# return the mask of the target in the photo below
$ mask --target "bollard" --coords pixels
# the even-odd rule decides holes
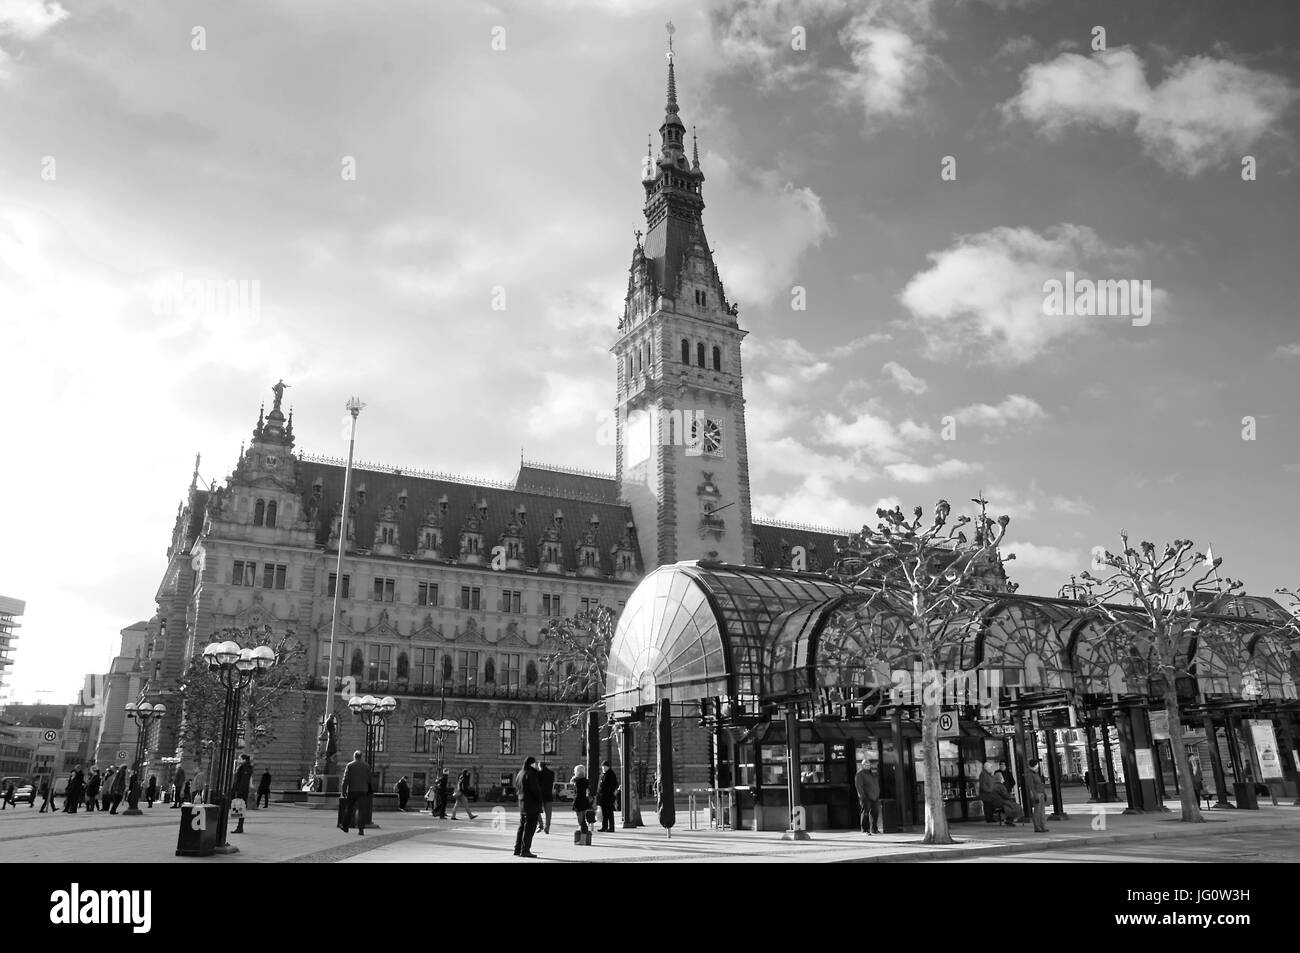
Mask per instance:
[[[689,830],[696,830],[696,795],[692,791],[688,796]]]

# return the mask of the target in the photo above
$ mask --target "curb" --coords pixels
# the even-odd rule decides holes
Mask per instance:
[[[1222,829],[1205,829],[1200,825],[1188,825],[1187,829],[1110,834],[1082,837],[1075,839],[1052,839],[1036,842],[1020,842],[984,847],[964,846],[930,849],[910,853],[846,859],[832,862],[837,863],[897,863],[982,856],[994,856],[1037,852],[1047,849],[1070,849],[1130,841],[1180,839],[1199,836],[1216,836],[1227,834],[1270,832],[1280,830],[1300,830],[1300,822],[1272,824],[1234,824]]]

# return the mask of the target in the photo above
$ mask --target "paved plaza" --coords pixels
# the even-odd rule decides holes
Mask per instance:
[[[954,824],[955,846],[935,847],[919,844],[920,832],[866,836],[850,831],[814,832],[809,842],[782,841],[780,833],[708,830],[706,814],[699,812],[695,831],[684,812],[670,839],[654,822],[651,804],[642,808],[649,827],[594,836],[591,848],[574,846],[572,834],[577,825],[570,811],[556,811],[551,835],[538,834],[533,844],[540,862],[903,862],[1027,858],[1053,861],[1127,859],[1158,855],[1185,861],[1279,861],[1300,859],[1300,807],[1262,805],[1258,811],[1209,810],[1205,825],[1182,825],[1176,814],[1123,816],[1122,805],[1095,805],[1067,803],[1068,819],[1050,822],[1047,834],[1035,834],[1028,825],[1011,827],[981,823]],[[42,815],[25,807],[0,812],[0,858],[13,862],[70,863],[124,862],[214,864],[259,862],[346,863],[521,863],[511,855],[518,815],[512,806],[483,806],[475,821],[434,819],[424,813],[385,813],[376,816],[381,827],[362,836],[341,833],[334,825],[334,812],[293,804],[273,804],[270,809],[250,813],[245,834],[229,836],[241,852],[223,857],[183,858],[174,855],[180,813],[160,804],[136,818],[92,813]],[[1240,846],[1262,842],[1272,845],[1267,851]]]

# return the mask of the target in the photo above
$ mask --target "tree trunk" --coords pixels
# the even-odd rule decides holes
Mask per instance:
[[[923,844],[950,844],[954,843],[949,831],[948,821],[944,808],[942,779],[940,775],[937,731],[941,712],[942,694],[937,671],[929,664],[923,676],[923,712],[922,749],[925,766],[924,800],[925,812],[925,829]],[[899,765],[903,764],[902,752],[899,752]]]
[[[1179,781],[1180,790],[1181,818],[1182,822],[1201,823],[1205,820],[1200,811],[1198,798],[1193,781],[1188,757],[1183,741],[1179,704],[1174,680],[1170,678],[1167,682],[1164,694],[1165,708],[1168,718],[1171,748]]]

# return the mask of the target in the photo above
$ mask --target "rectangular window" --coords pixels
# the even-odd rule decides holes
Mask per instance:
[[[522,592],[518,590],[503,590],[501,602],[501,611],[508,613],[512,613],[519,614],[522,610]]]
[[[340,594],[340,598],[350,598],[350,574],[344,574],[342,578],[342,586]],[[328,590],[327,595],[332,598],[336,593],[337,573],[330,573],[328,579]]]
[[[559,595],[543,594],[542,599],[542,613],[545,617],[552,618],[557,618],[562,616],[561,600]]]
[[[422,606],[437,606],[439,603],[439,591],[438,584],[434,583],[418,583],[418,604]]]
[[[422,722],[417,720],[413,726],[413,736],[412,749],[415,754],[426,754],[430,752],[431,748],[431,740],[432,734],[424,729]]]
[[[387,751],[386,742],[386,723],[381,722],[374,728],[375,745],[374,749],[376,753],[382,753]]]
[[[235,560],[233,566],[231,583],[235,586],[246,586],[251,587],[256,584],[256,563],[251,561]]]
[[[395,578],[375,577],[373,586],[372,601],[386,602],[391,603],[395,601]]]
[[[343,640],[339,640],[334,643],[334,663],[333,672],[336,679],[347,674],[344,668],[344,664],[346,657],[346,644]],[[318,674],[322,679],[328,678],[329,664],[329,650],[330,644],[328,640],[324,640],[319,644],[318,659]]]
[[[580,606],[580,611],[584,613],[597,609],[601,605],[599,597],[583,597],[579,600]]]
[[[287,574],[287,566],[283,564],[267,564],[263,566],[262,588],[284,590]]]
[[[435,648],[415,648],[413,654],[413,663],[411,673],[412,688],[418,691],[432,692],[436,679]]]
[[[460,605],[462,609],[479,610],[481,607],[481,591],[480,587],[461,587],[461,596]]]
[[[479,653],[475,651],[456,651],[457,667],[457,685],[463,688],[477,684],[477,680],[479,664]]]
[[[379,644],[381,645],[371,645],[369,649],[369,659],[367,671],[367,680],[371,683],[377,683],[378,687],[386,687],[390,678],[393,645]]]
[[[503,654],[501,658],[500,669],[498,673],[498,683],[510,689],[516,689],[520,688],[521,672],[521,654]]]
[[[462,718],[460,724],[460,729],[457,734],[457,753],[464,755],[473,755],[475,750],[475,725],[472,719]]]

